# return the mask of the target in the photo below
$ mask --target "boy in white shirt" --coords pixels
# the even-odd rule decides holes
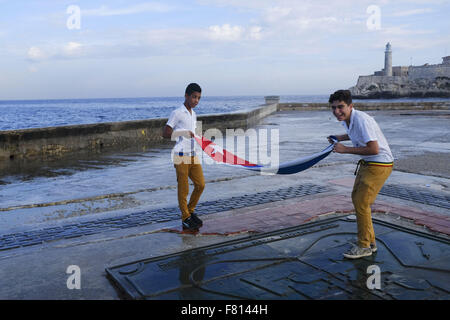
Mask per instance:
[[[372,255],[377,250],[371,214],[371,207],[383,185],[391,173],[393,168],[393,157],[387,141],[378,125],[374,119],[366,113],[354,109],[350,91],[346,90],[338,90],[330,96],[329,101],[334,115],[343,125],[347,132],[347,134],[335,136],[338,141],[352,140],[353,147],[349,147],[337,142],[334,148],[334,152],[361,155],[362,159],[358,162],[357,173],[352,193],[352,201],[356,212],[358,233],[358,244],[343,255],[347,258],[354,259]],[[329,136],[328,141],[332,142]]]
[[[202,220],[194,213],[195,208],[205,187],[205,183],[201,164],[195,153],[195,141],[194,137],[197,117],[194,109],[200,101],[201,95],[201,88],[197,83],[192,83],[187,86],[185,93],[185,100],[184,104],[172,112],[163,131],[163,137],[177,140],[173,150],[173,160],[176,171],[177,179],[178,201],[182,216],[182,224],[183,230],[197,231],[203,224]],[[188,177],[194,182],[194,188],[188,204],[186,199],[189,192],[189,186]]]

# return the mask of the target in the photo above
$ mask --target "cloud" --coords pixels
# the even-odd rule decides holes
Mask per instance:
[[[69,43],[65,45],[62,49],[62,53],[66,56],[71,57],[80,55],[82,51],[82,44],[75,42],[69,42]]]
[[[225,24],[221,26],[215,25],[208,27],[207,39],[216,41],[232,42],[246,39],[247,40],[261,40],[263,37],[262,31],[262,27],[258,26],[254,26],[246,28],[241,26],[232,26],[229,24]],[[199,34],[203,34],[200,31]]]
[[[43,50],[38,47],[34,46],[33,46],[28,49],[27,55],[30,60],[37,61],[44,60],[47,56],[43,51]]]
[[[298,1],[290,0],[274,1],[271,6],[261,5],[259,18],[255,22],[261,24],[266,31],[266,35],[271,35],[277,38],[281,37],[286,39],[298,36],[299,33],[314,32],[315,35],[325,34],[324,32],[334,34],[340,32],[353,31],[357,28],[364,26],[367,18],[366,10],[366,6],[359,1],[350,1],[346,2],[333,0],[329,1],[318,0],[314,1],[308,0],[302,1],[301,6]],[[258,13],[254,9],[253,12]]]
[[[175,9],[174,7],[162,3],[152,2],[143,3],[127,7],[115,9],[110,8],[104,5],[96,9],[92,9],[82,10],[82,15],[93,16],[109,16],[126,15],[137,14],[147,12],[155,12],[160,13],[167,12],[171,11]]]
[[[36,46],[33,46],[28,49],[27,54],[28,59],[34,62],[39,62],[47,60],[52,60],[69,59],[76,58],[82,56],[84,46],[80,43],[76,42],[69,42],[65,44],[47,44],[40,47]]]
[[[222,7],[230,6],[235,7],[251,9],[257,9],[266,8],[270,6],[273,1],[274,0],[244,0],[246,1],[238,0],[197,0],[198,3],[202,5],[213,5],[217,6]]]
[[[255,40],[260,40],[262,39],[262,35],[261,32],[262,28],[258,26],[250,27],[249,38]]]
[[[425,35],[435,33],[431,30],[419,29],[414,29],[409,26],[405,25],[402,25],[398,26],[384,27],[381,29],[381,33],[388,36],[398,36],[417,35]]]
[[[448,35],[436,37],[423,37],[417,36],[407,37],[399,35],[400,36],[394,36],[389,38],[389,41],[395,51],[400,49],[409,51],[412,55],[413,53],[418,50],[428,49],[433,50],[432,48],[441,48],[450,42],[450,36]],[[379,50],[383,50],[386,44],[385,37],[369,44],[368,46],[375,49]],[[430,57],[430,54],[426,55]]]
[[[420,9],[417,9],[402,11],[391,14],[396,17],[401,17],[414,15],[423,14],[427,13],[434,12],[434,10],[430,8],[424,8]]]
[[[214,40],[231,41],[235,41],[240,40],[244,31],[244,29],[240,26],[230,26],[229,24],[225,24],[221,26],[217,25],[211,26],[209,28],[210,33],[209,34],[210,38]]]
[[[292,12],[292,8],[280,7],[271,7],[266,9],[263,16],[265,20],[269,22],[269,23],[273,23],[278,21],[286,17]]]

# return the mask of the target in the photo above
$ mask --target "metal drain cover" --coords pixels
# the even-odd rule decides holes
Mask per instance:
[[[450,240],[415,231],[386,222],[374,220],[374,226],[377,237],[378,251],[370,257],[354,260],[346,260],[341,254],[350,247],[349,242],[356,237],[356,222],[343,218],[333,218],[318,222],[186,251],[130,263],[106,269],[108,277],[127,299],[165,299],[169,300],[188,299],[343,299],[450,299]]]

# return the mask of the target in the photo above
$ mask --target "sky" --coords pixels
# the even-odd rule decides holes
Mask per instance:
[[[327,95],[336,90],[354,86],[359,75],[368,75],[383,68],[385,44],[391,42],[393,54],[393,65],[417,65],[442,63],[442,57],[450,54],[450,0],[328,0],[182,0],[147,1],[141,0],[70,0],[0,0],[0,100],[99,98],[180,96],[189,82],[198,82],[203,88],[202,96],[271,95]]]

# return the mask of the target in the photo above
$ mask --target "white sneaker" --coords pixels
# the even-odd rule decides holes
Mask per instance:
[[[372,243],[371,242],[370,247],[372,251],[372,253],[378,252],[377,251],[377,247],[376,243]],[[354,239],[352,239],[348,242],[354,246],[357,246],[358,245],[358,241],[355,237]]]
[[[378,248],[377,249],[377,244],[375,242],[370,244],[370,249],[372,249],[372,253],[373,253],[377,252]],[[353,246],[357,246],[358,244],[358,239],[352,239],[347,243],[349,243]]]
[[[372,250],[369,246],[369,248],[362,248],[358,246],[353,246],[349,251],[343,254],[345,258],[352,259],[356,259],[372,255]]]

